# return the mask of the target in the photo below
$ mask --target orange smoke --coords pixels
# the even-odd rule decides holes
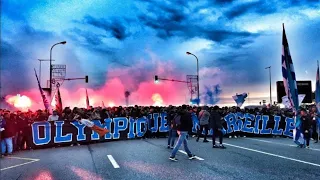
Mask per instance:
[[[7,98],[6,102],[11,105],[12,105],[17,108],[21,110],[26,110],[31,107],[32,103],[30,98],[24,95],[17,94],[16,96],[12,96]]]
[[[163,100],[160,94],[156,93],[152,95],[152,99],[154,103],[153,105],[156,106],[162,106],[163,104]]]
[[[109,102],[108,105],[110,107],[114,107],[116,105],[112,102]]]

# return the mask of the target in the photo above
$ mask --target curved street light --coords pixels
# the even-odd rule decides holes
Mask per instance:
[[[50,86],[49,84],[50,92],[50,96],[51,98],[52,88],[52,51],[53,47],[59,44],[64,44],[62,45],[66,44],[66,41],[62,41],[62,42],[57,43],[53,45],[52,46],[50,50],[50,78],[49,82]]]
[[[197,56],[190,52],[186,52],[187,55],[192,55],[196,58],[197,62],[197,95],[198,99],[197,104],[199,106],[200,101],[199,86],[199,65]]]

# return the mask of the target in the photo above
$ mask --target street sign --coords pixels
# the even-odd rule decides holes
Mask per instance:
[[[55,79],[64,79],[66,75],[66,65],[62,65],[57,64],[53,65],[52,66],[52,78]]]

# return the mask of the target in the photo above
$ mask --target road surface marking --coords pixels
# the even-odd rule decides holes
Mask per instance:
[[[39,159],[25,158],[21,157],[16,157],[12,156],[10,157],[6,157],[9,158],[15,159],[26,160],[37,161],[41,160]]]
[[[112,155],[107,155],[107,156],[109,160],[112,164],[114,168],[120,168],[120,167],[113,157]]]
[[[261,141],[262,142],[274,144],[287,146],[296,147],[297,147],[297,145],[287,144],[274,142],[270,141],[257,139],[253,138],[246,138],[248,139],[257,141]],[[310,148],[309,147],[310,150],[319,151],[320,151],[320,149]]]
[[[20,164],[12,166],[11,166],[1,169],[0,170],[1,171],[5,170],[10,169],[21,166],[32,163],[39,161],[39,159],[35,159],[37,160],[32,160],[32,161]],[[15,157],[9,157],[12,158],[17,158]]]
[[[231,144],[227,143],[222,143],[228,146],[234,147],[237,148],[246,150],[259,153],[271,156],[280,158],[293,161],[302,163],[315,166],[320,167],[320,164],[313,163],[309,162],[296,159],[283,156],[270,153],[266,152],[253,149],[244,147]],[[216,141],[217,143],[219,142],[217,141]],[[213,140],[208,140],[211,141]]]
[[[179,152],[184,154],[187,155],[187,153],[185,151],[181,150],[179,150]],[[204,159],[197,156],[194,157],[199,160],[204,160]]]

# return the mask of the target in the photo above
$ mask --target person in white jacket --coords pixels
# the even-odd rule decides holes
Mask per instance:
[[[56,110],[53,110],[53,114],[48,117],[48,121],[58,121],[59,120],[59,116]]]

